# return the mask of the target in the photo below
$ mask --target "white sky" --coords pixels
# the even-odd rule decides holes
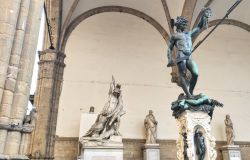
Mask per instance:
[[[35,90],[36,90],[36,86],[38,73],[38,62],[39,60],[38,55],[38,51],[41,51],[43,48],[44,31],[45,20],[45,16],[44,11],[42,14],[40,28],[38,42],[37,46],[36,55],[34,67],[32,79],[31,89],[30,90],[30,94],[34,94]]]
[[[36,90],[36,86],[38,74],[38,62],[39,60],[38,55],[38,51],[44,50],[43,49],[43,44],[44,34],[45,16],[44,11],[43,11],[41,19],[39,35],[37,47],[35,60],[33,72],[32,81],[31,85],[30,94],[34,94]],[[28,104],[28,109],[27,113],[29,113],[29,112],[32,108],[32,103],[31,105],[30,100]]]

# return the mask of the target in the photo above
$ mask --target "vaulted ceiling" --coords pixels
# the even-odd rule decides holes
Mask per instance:
[[[64,36],[67,31],[70,27],[74,29],[79,22],[84,19],[84,18],[80,18],[82,15],[87,14],[86,18],[96,13],[117,11],[130,13],[135,15],[148,21],[157,28],[158,27],[159,32],[167,32],[161,35],[167,34],[166,36],[170,35],[172,31],[171,27],[169,27],[170,21],[171,18],[175,18],[180,15],[186,16],[191,22],[191,27],[195,24],[199,15],[201,9],[205,6],[209,6],[212,10],[213,14],[211,18],[211,24],[209,25],[214,25],[220,19],[224,16],[227,11],[237,0],[63,0],[62,9],[62,35]],[[240,4],[230,15],[227,21],[223,24],[228,24],[237,26],[242,28],[250,32],[250,0],[243,0]],[[74,22],[76,25],[71,26]],[[119,8],[119,7],[123,7],[123,9]],[[118,7],[116,10],[115,7]],[[96,9],[99,8],[99,11]]]

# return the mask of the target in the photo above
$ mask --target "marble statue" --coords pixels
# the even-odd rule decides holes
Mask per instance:
[[[30,111],[30,113],[26,115],[25,116],[23,122],[23,126],[22,124],[23,131],[30,132],[34,129],[35,125],[35,123],[37,115],[37,111],[36,107],[33,107]]]
[[[93,107],[95,106],[91,106],[89,110],[89,113],[94,113],[95,108]]]
[[[201,131],[197,128],[195,132],[194,139],[195,144],[196,148],[196,155],[198,156],[198,160],[204,160],[206,151],[205,139],[203,135],[202,131]]]
[[[235,136],[233,126],[233,124],[230,118],[230,115],[226,115],[226,117],[224,121],[225,123],[225,129],[227,140],[227,144],[230,145],[234,145],[234,140]]]
[[[176,33],[172,34],[171,38],[170,39],[169,46],[167,54],[168,60],[168,67],[172,66],[177,65],[179,73],[180,79],[180,85],[186,95],[189,99],[194,97],[193,94],[194,89],[198,78],[198,69],[197,65],[193,59],[192,58],[192,41],[195,36],[200,32],[202,28],[208,24],[208,19],[211,15],[211,9],[209,8],[204,8],[202,11],[202,16],[198,24],[194,29],[190,31],[186,31],[186,29],[188,25],[188,21],[185,17],[181,16],[177,18],[176,22],[174,24],[176,27]],[[187,77],[186,79],[187,71],[190,71],[191,75],[191,79],[188,83]],[[174,45],[176,48],[176,59],[174,62],[173,57],[173,52]]]
[[[121,92],[121,85],[119,84],[115,84],[114,78],[112,78],[112,83],[110,84],[109,97],[109,98],[103,109],[99,115],[97,117],[96,121],[83,137],[82,137],[80,141],[87,139],[98,139],[100,140],[105,139],[109,139],[109,138],[114,135],[118,136],[122,135],[119,133],[120,121],[121,116],[125,114],[125,112],[123,109],[123,104]]]
[[[153,111],[151,110],[149,110],[149,114],[145,117],[144,124],[146,132],[146,143],[149,144],[154,144],[156,143],[157,133],[157,125],[158,123],[155,118],[153,114]]]
[[[34,122],[36,117],[37,111],[36,107],[33,107],[30,111],[30,113],[26,115],[25,116],[23,121],[23,125],[28,124],[32,124],[36,123]]]

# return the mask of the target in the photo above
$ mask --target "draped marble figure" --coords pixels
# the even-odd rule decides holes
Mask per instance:
[[[235,134],[234,133],[233,124],[230,118],[230,115],[226,115],[226,117],[224,121],[225,123],[225,129],[227,140],[227,144],[229,145],[233,145],[234,143]]]
[[[146,143],[149,144],[154,144],[156,143],[157,133],[157,125],[158,123],[155,118],[153,114],[153,111],[151,110],[149,110],[149,114],[145,117],[144,124],[146,132]]]

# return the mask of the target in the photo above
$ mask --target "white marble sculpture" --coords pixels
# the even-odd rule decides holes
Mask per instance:
[[[227,140],[227,145],[234,145],[234,140],[235,136],[233,126],[233,124],[230,118],[230,115],[226,115],[226,117],[224,121],[225,123],[225,129]]]
[[[153,111],[151,110],[149,110],[149,114],[145,117],[144,123],[146,135],[146,144],[154,144],[156,143],[157,133],[157,125],[158,123],[155,118],[153,114]]]
[[[83,144],[87,144],[85,143],[92,141],[90,142],[96,141],[101,143],[106,142],[111,139],[112,136],[121,136],[120,132],[119,134],[120,120],[121,116],[125,114],[125,112],[123,109],[123,104],[121,92],[121,85],[117,84],[115,84],[115,80],[112,76],[112,82],[110,83],[109,98],[103,109],[99,115],[97,117],[96,121],[83,137],[80,138],[80,142]],[[121,137],[120,140],[121,142]]]
[[[241,153],[239,145],[235,145],[234,142],[235,136],[234,131],[233,124],[230,118],[230,115],[226,115],[226,117],[224,121],[225,125],[225,129],[227,141],[227,145],[219,147],[222,152],[222,154],[223,160],[241,160]]]
[[[146,139],[146,143],[143,147],[143,154],[144,160],[160,160],[160,145],[156,143],[157,135],[157,127],[158,123],[155,118],[152,110],[149,110],[149,114],[147,115],[146,116],[144,120],[145,133]]]

